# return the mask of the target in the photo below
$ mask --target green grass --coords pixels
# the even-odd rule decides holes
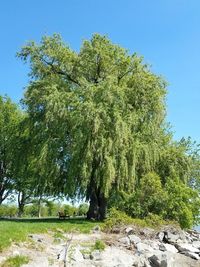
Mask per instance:
[[[21,242],[27,239],[28,234],[39,233],[45,233],[48,231],[58,232],[60,230],[67,232],[75,232],[88,233],[98,222],[93,222],[82,219],[70,219],[64,220],[54,219],[50,219],[20,219],[16,220],[12,219],[4,219],[0,220],[0,251],[10,246],[12,242]],[[99,225],[103,223],[98,223]]]
[[[28,257],[24,256],[16,256],[12,257],[9,257],[5,262],[0,265],[0,267],[19,267],[23,265],[23,264],[27,264],[29,261]]]

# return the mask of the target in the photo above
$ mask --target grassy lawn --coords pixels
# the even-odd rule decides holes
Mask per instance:
[[[28,234],[35,233],[44,233],[48,231],[56,231],[61,228],[65,232],[75,232],[88,233],[96,224],[101,225],[102,223],[93,222],[82,219],[69,219],[63,220],[48,218],[50,219],[20,219],[16,220],[10,219],[4,219],[0,220],[0,251],[10,246],[12,242],[17,242],[26,241]]]

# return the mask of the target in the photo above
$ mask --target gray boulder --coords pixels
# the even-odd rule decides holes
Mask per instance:
[[[150,245],[140,242],[136,244],[137,252],[140,254],[145,254],[151,252],[155,251],[154,250]]]
[[[194,247],[193,245],[186,243],[180,243],[176,245],[176,249],[177,248],[179,252],[183,252],[186,251],[199,254],[200,252],[200,250],[199,249]]]
[[[78,248],[76,247],[71,256],[71,259],[76,262],[83,262],[84,260],[84,258],[82,254]]]
[[[149,262],[151,267],[168,267],[168,264],[166,255],[163,254],[159,256],[158,255],[154,255],[148,258]]]
[[[193,259],[198,260],[200,259],[199,255],[195,253],[187,251],[184,251],[180,254],[182,254]]]
[[[158,238],[160,242],[162,242],[164,238],[165,235],[164,232],[159,232],[157,235]]]
[[[126,246],[130,246],[131,244],[130,239],[127,237],[123,237],[118,240],[121,244],[122,244]]]
[[[91,259],[95,261],[99,261],[102,260],[102,255],[100,251],[98,250],[96,250],[92,252],[90,256]]]
[[[125,229],[125,233],[129,235],[132,234],[133,234],[134,230],[132,227],[128,227]]]
[[[163,244],[163,243],[159,245],[159,249],[162,251],[166,251],[174,253],[177,253],[179,251],[175,248],[176,247],[170,244]]]
[[[200,241],[195,241],[192,243],[193,247],[194,247],[198,249],[200,249]]]
[[[133,235],[129,235],[128,238],[129,236],[130,243],[135,245],[140,242],[141,242],[141,238],[137,237],[139,236]]]

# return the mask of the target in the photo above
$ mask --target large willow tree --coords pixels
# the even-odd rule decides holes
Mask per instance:
[[[29,61],[31,69],[30,74],[31,80],[25,92],[24,103],[29,115],[34,144],[35,164],[38,174],[49,189],[54,194],[62,193],[70,197],[86,197],[90,202],[88,218],[101,219],[105,217],[107,203],[111,190],[132,192],[139,183],[143,174],[153,170],[159,158],[159,149],[165,141],[163,126],[165,114],[165,106],[166,84],[163,79],[152,73],[149,67],[143,63],[143,59],[135,54],[131,55],[124,49],[117,45],[113,44],[106,37],[96,34],[88,41],[84,41],[79,53],[71,50],[57,34],[51,37],[43,37],[39,45],[32,41],[23,47],[19,55],[25,62]]]

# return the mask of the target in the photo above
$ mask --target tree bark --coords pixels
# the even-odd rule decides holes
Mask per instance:
[[[104,220],[106,218],[107,206],[107,200],[104,194],[102,192],[99,197],[99,220]]]
[[[106,216],[107,204],[107,200],[104,194],[103,193],[99,193],[100,190],[94,190],[91,195],[90,198],[90,204],[89,209],[87,213],[87,219],[100,220],[104,220]]]
[[[40,196],[38,200],[38,218],[41,218],[41,203],[42,197]]]
[[[19,192],[18,195],[18,217],[22,217],[23,213],[24,213],[25,201],[26,200],[24,192]]]
[[[25,203],[24,205],[24,203],[20,203],[18,206],[18,217],[21,218],[24,212]]]
[[[88,209],[87,215],[87,219],[93,219],[97,220],[98,218],[98,201],[97,196],[95,192],[94,191],[91,195],[90,200],[89,211]]]

